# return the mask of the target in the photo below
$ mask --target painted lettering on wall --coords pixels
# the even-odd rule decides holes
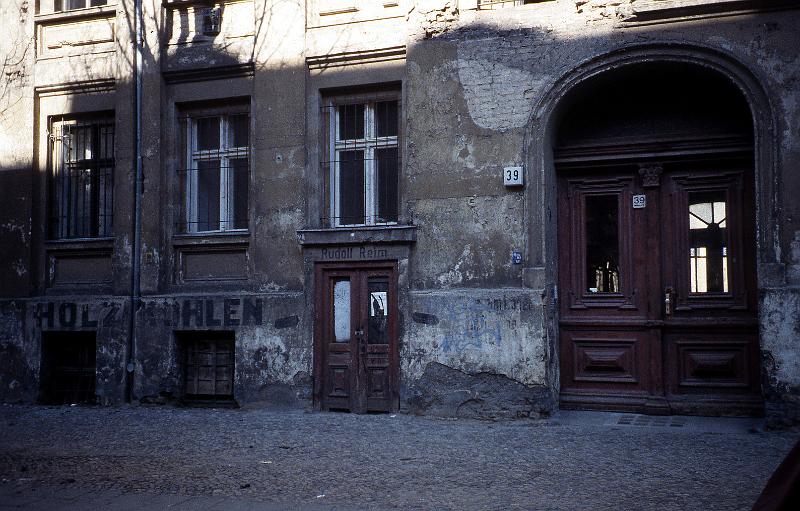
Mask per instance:
[[[363,246],[357,247],[343,247],[321,248],[321,255],[322,259],[335,260],[387,259],[388,255],[387,249]]]
[[[259,326],[263,324],[263,300],[259,298],[228,298],[224,299],[184,299],[177,308],[178,316],[176,323],[184,328],[197,327],[230,327],[246,325],[253,326]]]
[[[179,300],[163,303],[164,319],[165,325],[181,328],[202,328],[250,326],[261,326],[264,321],[264,301],[260,298],[243,297],[218,299],[204,298],[195,298]],[[122,321],[123,317],[117,317],[117,312],[123,310],[123,305],[116,303],[81,304],[74,302],[50,302],[34,304],[33,312],[35,323],[40,329],[95,329],[101,324],[112,324],[116,321]],[[295,326],[298,322],[280,326],[284,328]]]
[[[39,303],[35,305],[34,312],[34,317],[39,328],[51,329],[54,328],[97,328],[99,321],[95,313],[88,304],[80,304],[73,302],[62,302],[57,304],[52,303]]]

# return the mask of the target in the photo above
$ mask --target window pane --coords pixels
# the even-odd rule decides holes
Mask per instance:
[[[240,115],[233,115],[229,117],[229,124],[228,143],[230,148],[245,148],[249,146],[249,118],[245,113]]]
[[[339,151],[338,155],[339,179],[339,194],[338,198],[339,210],[339,220],[341,224],[364,224],[364,151]]]
[[[397,136],[398,132],[398,101],[385,101],[375,103],[375,110],[377,137]]]
[[[335,342],[349,342],[351,327],[350,321],[351,317],[350,312],[350,280],[338,280],[334,282],[333,298],[334,318],[334,332]]]
[[[219,133],[220,126],[218,117],[212,117],[210,118],[200,118],[196,120],[197,139],[196,142],[196,150],[200,151],[209,150],[219,150]]]
[[[384,278],[370,278],[368,282],[369,299],[368,344],[387,344],[388,310],[388,280]]]
[[[618,198],[615,194],[605,196],[587,196],[585,200],[586,230],[586,255],[587,291],[594,293],[615,293],[620,291],[619,260],[618,205]]]
[[[197,162],[197,202],[196,204],[197,218],[195,219],[198,231],[219,230],[220,206],[220,164],[219,160],[209,160]]]
[[[52,164],[50,188],[50,236],[61,238],[110,236],[112,226],[111,222],[114,154],[113,124],[95,122],[77,123],[53,125]]]
[[[377,184],[376,194],[377,196],[378,215],[377,222],[396,222],[398,217],[398,148],[395,147],[391,148],[375,149],[376,160]]]
[[[692,293],[699,293],[728,292],[728,264],[726,208],[726,194],[724,190],[709,192],[689,192],[689,239],[690,288]]]
[[[352,105],[342,105],[338,107],[338,112],[337,116],[338,120],[338,140],[364,139],[364,104],[354,104]]]
[[[247,228],[248,196],[248,184],[249,180],[248,163],[248,159],[230,159],[232,177],[231,182],[233,188],[228,200],[233,200],[230,206],[229,219],[232,213],[233,228],[238,229],[242,229]]]

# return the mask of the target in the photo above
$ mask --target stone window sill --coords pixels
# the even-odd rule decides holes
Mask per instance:
[[[173,245],[177,247],[207,246],[224,245],[230,246],[233,245],[245,245],[249,244],[250,238],[250,233],[246,230],[238,230],[236,231],[229,231],[177,234],[173,235]]]
[[[416,241],[416,226],[410,225],[398,225],[396,226],[377,226],[349,228],[306,229],[297,231],[299,245],[304,246],[327,245],[361,244],[372,243],[403,243],[408,244]]]
[[[112,250],[115,238],[111,237],[104,237],[100,238],[77,238],[45,240],[45,246],[48,251],[80,251],[87,250],[98,251]]]

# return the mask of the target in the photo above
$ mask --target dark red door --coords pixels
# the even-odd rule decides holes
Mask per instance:
[[[315,375],[315,397],[317,406],[325,410],[336,409],[358,412],[381,411],[385,412],[397,410],[399,402],[397,387],[397,329],[396,274],[394,266],[385,264],[369,265],[360,266],[318,265],[316,274],[318,282]]]
[[[755,284],[752,174],[745,160],[720,159],[710,162],[679,160],[662,163],[576,166],[559,170],[559,250],[561,401],[563,408],[589,408],[661,413],[755,414],[760,412]]]

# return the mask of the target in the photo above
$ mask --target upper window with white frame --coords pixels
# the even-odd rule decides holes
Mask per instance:
[[[115,164],[114,151],[114,120],[112,114],[97,114],[69,118],[51,118],[49,130],[48,213],[48,238],[56,239],[94,238],[111,236],[113,211],[113,177]]]
[[[250,118],[246,108],[226,108],[197,111],[184,118],[184,156],[185,166],[179,170],[179,181],[181,210],[177,230],[182,233],[195,233],[246,230],[248,226],[248,204],[250,149]]]
[[[52,0],[53,8],[53,12],[59,12],[80,9],[89,7],[104,6],[114,2],[109,2],[109,0]]]
[[[327,101],[323,109],[323,121],[327,128],[327,144],[322,161],[327,199],[324,223],[332,227],[386,225],[396,224],[398,220],[399,199],[398,178],[400,165],[399,124],[400,100],[397,92],[335,98]]]

